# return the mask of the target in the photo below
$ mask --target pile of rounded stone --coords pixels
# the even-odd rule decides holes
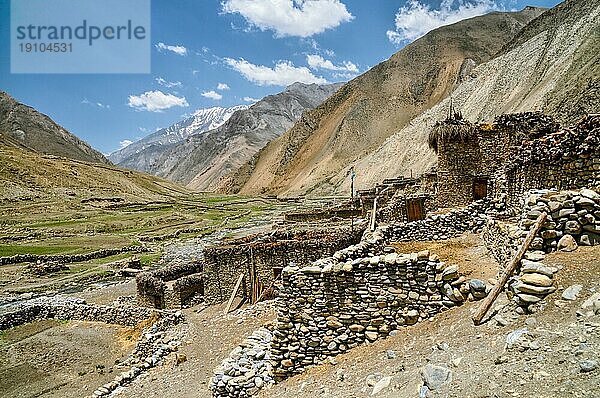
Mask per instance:
[[[575,250],[578,244],[587,246],[600,244],[600,194],[593,190],[587,189],[582,189],[578,191],[568,191],[544,190],[532,191],[526,201],[521,227],[526,230],[534,223],[536,218],[544,211],[548,214],[547,221],[543,226],[539,236],[534,239],[530,248],[534,250],[541,250],[548,252],[559,250]]]
[[[510,285],[510,289],[514,295],[513,300],[519,305],[523,307],[528,307],[539,302],[549,294],[553,293],[556,289],[553,279],[554,274],[559,270],[555,267],[548,266],[538,261],[534,261],[524,258],[521,262],[521,270],[519,276],[516,277]],[[537,260],[541,260],[541,253],[529,252],[525,256]]]
[[[134,350],[127,359],[119,366],[130,366],[129,370],[122,372],[111,381],[96,389],[90,398],[107,396],[117,389],[125,386],[134,380],[145,371],[162,363],[165,357],[172,352],[177,351],[180,343],[174,336],[169,336],[168,329],[173,326],[183,321],[184,318],[180,311],[173,313],[164,313],[161,319],[143,332],[141,337],[138,341]]]
[[[211,379],[210,388],[215,398],[236,397],[249,397],[257,394],[261,389],[274,384],[274,380],[272,376],[272,367],[270,361],[270,346],[273,337],[271,331],[265,328],[262,328],[256,331],[230,353],[229,357],[224,360],[219,367],[215,369],[213,378]]]

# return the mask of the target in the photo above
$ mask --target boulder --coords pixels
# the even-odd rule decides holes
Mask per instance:
[[[451,370],[443,366],[428,364],[422,369],[421,373],[424,384],[431,390],[436,390],[449,383],[452,381],[452,374]]]
[[[578,245],[576,241],[571,234],[565,234],[559,241],[557,246],[557,250],[565,252],[571,252],[577,249]]]

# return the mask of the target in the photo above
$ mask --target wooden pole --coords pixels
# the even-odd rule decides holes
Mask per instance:
[[[377,201],[377,195],[374,199],[373,204],[373,208],[371,217],[370,230],[373,231],[375,230],[376,220]]]
[[[483,318],[503,289],[505,285],[519,264],[526,251],[546,220],[547,216],[547,213],[542,213],[537,219],[535,223],[530,230],[518,251],[512,259],[499,279],[498,283],[494,287],[490,293],[484,300],[478,310],[472,318],[475,325],[480,325]]]
[[[250,300],[251,304],[254,304],[256,286],[254,285],[256,284],[255,277],[255,270],[253,258],[253,251],[251,246],[250,249]]]
[[[227,306],[225,310],[225,314],[228,314],[229,312],[234,299],[241,285],[241,283],[244,277],[244,272],[242,272],[239,277],[236,283],[228,302]]]

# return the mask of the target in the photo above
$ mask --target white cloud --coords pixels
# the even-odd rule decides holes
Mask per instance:
[[[359,71],[358,67],[350,61],[345,61],[340,65],[334,65],[332,61],[325,59],[319,55],[313,55],[309,54],[307,57],[307,62],[309,66],[313,69],[324,69],[334,71],[349,72],[354,73],[358,73]]]
[[[169,88],[178,87],[178,88],[182,87],[182,83],[179,81],[171,82],[166,80],[161,77],[159,77],[154,80],[160,85]]]
[[[149,91],[137,96],[132,94],[128,98],[128,105],[133,108],[140,110],[144,110],[152,112],[157,112],[177,106],[182,107],[187,107],[189,105],[185,97],[178,97],[171,94],[166,94],[159,90],[155,91]]]
[[[409,0],[407,4],[400,8],[396,14],[395,19],[395,30],[387,30],[387,36],[390,41],[395,44],[401,44],[405,42],[412,41],[441,26],[452,24],[461,20],[485,14],[491,11],[501,9],[493,0],[474,0],[470,1],[456,0],[443,0],[439,9],[433,9],[427,4],[420,3],[418,0]]]
[[[181,56],[186,56],[188,51],[186,47],[178,45],[172,46],[174,45],[167,45],[161,42],[155,45],[159,52],[168,51],[172,52]]]
[[[132,144],[134,142],[130,140],[123,140],[119,142],[120,148],[121,149],[122,149]]]
[[[289,61],[280,61],[272,68],[261,65],[255,65],[243,59],[237,60],[229,58],[224,58],[226,63],[241,74],[248,80],[262,86],[267,86],[271,85],[280,86],[286,86],[296,82],[300,82],[308,84],[314,83],[321,84],[327,83],[327,80],[322,77],[313,75],[311,71],[306,67],[296,67]]]
[[[222,95],[213,90],[209,91],[207,91],[202,93],[201,95],[204,97],[209,98],[215,100],[220,100],[224,97]]]
[[[336,27],[342,23],[350,21],[354,18],[348,11],[343,3],[338,0],[226,0],[222,2],[223,12],[228,13],[240,13],[249,24],[263,30],[273,30],[278,37],[292,36],[308,37]]]
[[[251,103],[254,103],[259,101],[259,99],[251,98],[253,97],[245,96],[247,97],[243,97],[243,101]]]
[[[83,104],[104,109],[110,109],[110,105],[105,104],[98,102],[92,102],[90,101],[86,98],[85,98],[80,102]]]
[[[218,83],[217,88],[217,90],[230,90],[230,86],[229,88],[228,84],[224,83]]]

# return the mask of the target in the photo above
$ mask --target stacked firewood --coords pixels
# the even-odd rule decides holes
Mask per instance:
[[[539,112],[529,112],[509,114],[504,114],[495,118],[494,125],[498,128],[509,129],[518,132],[522,132],[526,134],[526,137],[530,139],[537,138],[553,133],[560,129],[560,125],[550,116],[538,111]]]
[[[592,154],[600,148],[600,114],[593,114],[585,117],[574,126],[562,129],[554,133],[532,140],[524,141],[522,147],[517,156],[517,161],[524,163],[545,163],[554,161],[564,158],[572,158]]]

